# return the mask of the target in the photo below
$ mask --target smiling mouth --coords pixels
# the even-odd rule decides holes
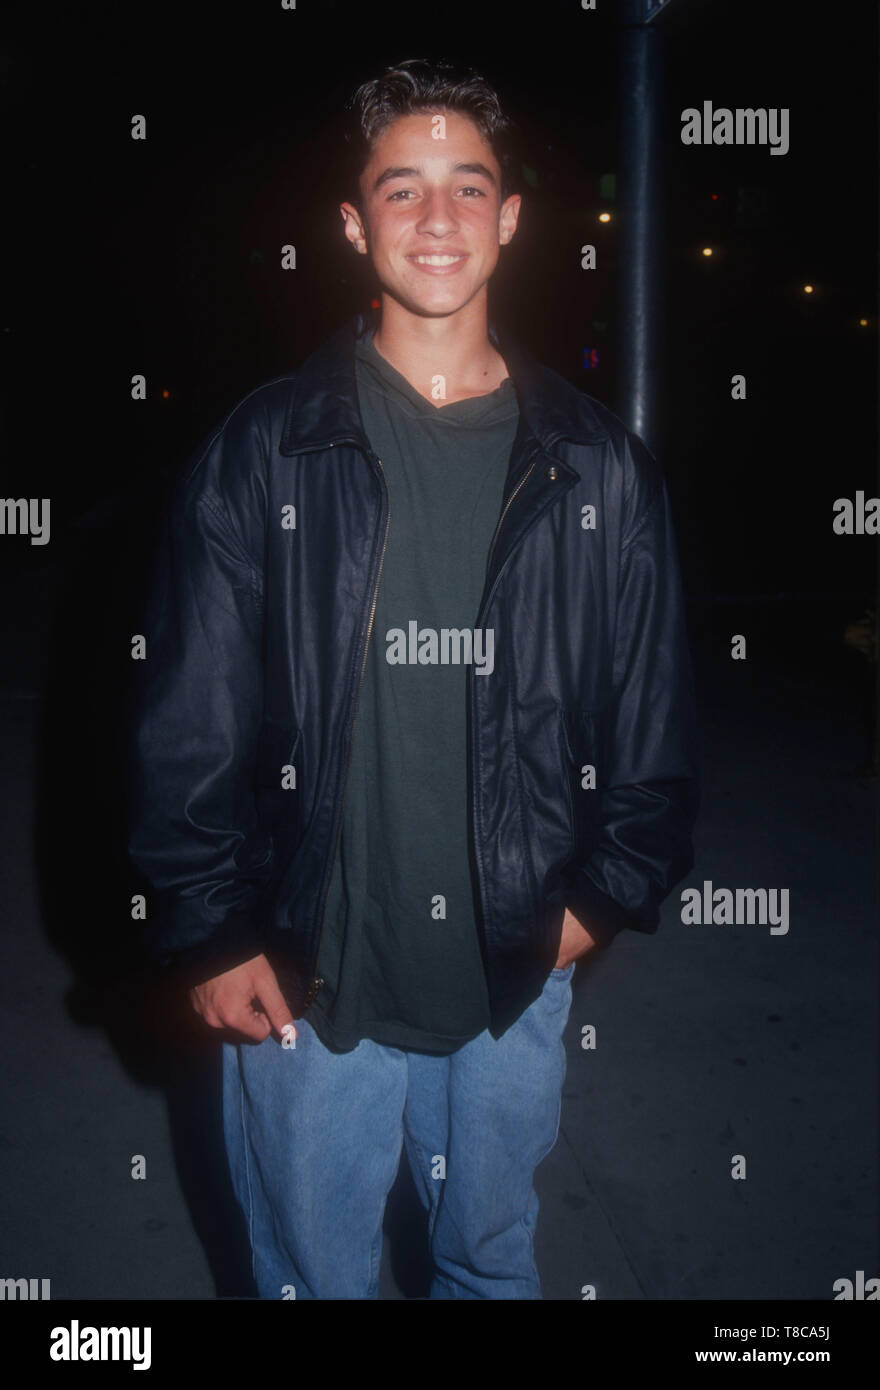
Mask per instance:
[[[406,258],[416,264],[433,266],[441,268],[447,267],[462,261],[466,258],[464,255],[423,255],[409,256]]]

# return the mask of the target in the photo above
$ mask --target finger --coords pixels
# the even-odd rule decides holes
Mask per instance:
[[[258,1042],[263,1041],[271,1031],[271,1024],[265,1013],[257,1011],[248,1004],[244,1005],[239,1004],[217,1009],[218,1026],[230,1029]]]
[[[286,1029],[294,1039],[299,1036],[290,1009],[279,987],[274,971],[267,963],[256,984],[259,1001],[266,1015],[277,1032],[283,1035]]]

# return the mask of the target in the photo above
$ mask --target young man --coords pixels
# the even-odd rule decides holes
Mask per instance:
[[[614,415],[500,336],[487,319],[487,284],[519,216],[505,116],[484,80],[413,60],[390,70],[356,94],[358,197],[340,208],[353,252],[370,257],[382,290],[377,323],[358,315],[291,374],[255,390],[228,415],[179,481],[146,622],[147,656],[134,726],[132,858],[156,892],[147,939],[156,957],[185,971],[193,1005],[209,1026],[224,1029],[224,1126],[232,1180],[249,1224],[257,1289],[264,1298],[376,1298],[384,1206],[404,1146],[429,1219],[435,1298],[540,1298],[532,1244],[538,1210],[532,1174],[557,1139],[573,963],[624,928],[654,932],[662,899],[691,866],[697,786],[693,696],[676,551],[665,484],[655,460]]]

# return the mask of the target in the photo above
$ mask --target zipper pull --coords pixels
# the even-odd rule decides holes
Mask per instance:
[[[325,983],[322,977],[317,977],[311,981],[306,997],[305,1006],[307,1008],[311,1005],[320,989]]]

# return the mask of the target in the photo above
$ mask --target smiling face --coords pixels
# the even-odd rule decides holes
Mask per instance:
[[[515,194],[500,202],[501,170],[490,145],[473,121],[457,112],[439,110],[398,117],[378,138],[360,180],[362,216],[350,202],[340,205],[347,237],[361,254],[369,254],[383,290],[411,313],[424,317],[451,316],[482,294],[497,263],[500,245],[509,241],[515,231],[521,198]],[[444,138],[435,138],[434,131],[443,132]]]

